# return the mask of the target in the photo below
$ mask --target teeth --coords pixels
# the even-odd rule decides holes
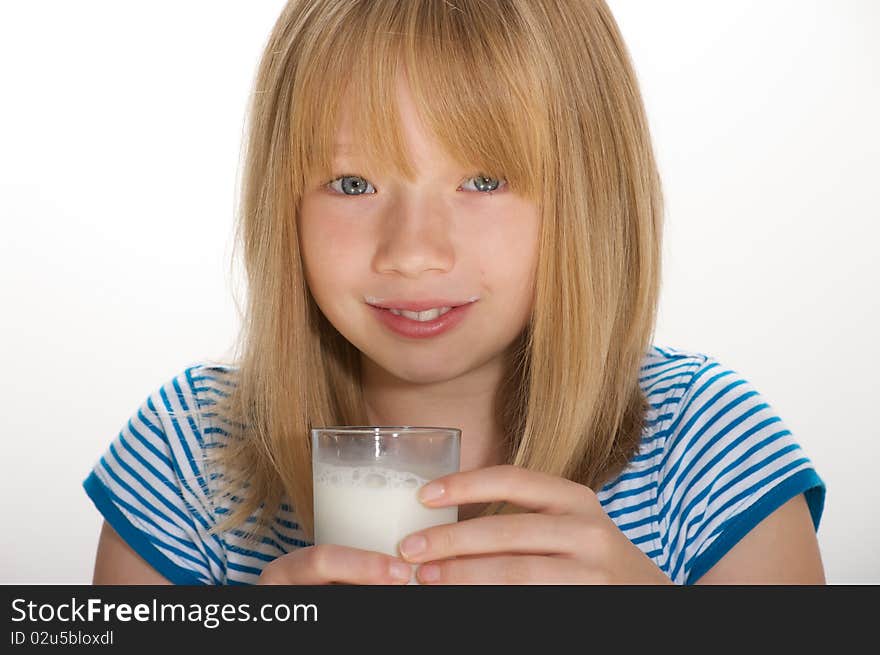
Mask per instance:
[[[451,307],[442,307],[440,308],[434,308],[418,312],[407,311],[405,310],[389,309],[390,312],[396,315],[405,317],[422,322],[433,320],[450,311]]]

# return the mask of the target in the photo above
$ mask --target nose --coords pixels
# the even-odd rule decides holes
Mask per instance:
[[[427,271],[449,272],[453,268],[455,259],[451,236],[452,218],[450,209],[439,202],[433,202],[429,199],[416,200],[403,199],[388,210],[380,225],[381,232],[373,262],[373,268],[378,273],[396,273],[405,277],[415,278]]]

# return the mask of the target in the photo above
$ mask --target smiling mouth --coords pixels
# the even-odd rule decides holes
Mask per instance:
[[[389,308],[384,308],[377,305],[368,305],[382,324],[392,332],[400,336],[415,339],[422,339],[437,336],[455,328],[469,312],[475,303],[471,302],[449,308],[447,306],[441,314],[441,308],[434,308],[418,312],[403,311],[399,312]]]
[[[430,298],[422,300],[382,299],[367,296],[365,299],[368,304],[374,307],[398,312],[408,312],[412,313],[423,312],[431,310],[447,310],[452,309],[475,302],[480,297],[474,296],[463,301],[444,299]]]
[[[379,309],[386,309],[396,316],[405,316],[417,321],[431,320],[446,313],[455,308],[470,304],[479,300],[479,296],[473,296],[465,300],[450,300],[443,298],[427,298],[423,300],[411,300],[376,298],[368,295],[364,300],[370,305]]]
[[[448,306],[437,308],[416,312],[412,312],[405,310],[400,310],[393,308],[383,308],[395,315],[419,322],[424,322],[437,319],[452,310],[455,306]]]

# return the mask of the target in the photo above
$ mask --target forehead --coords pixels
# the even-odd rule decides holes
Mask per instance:
[[[411,184],[418,178],[446,183],[454,178],[483,174],[502,178],[522,193],[531,188],[522,185],[524,162],[529,158],[520,154],[524,149],[513,127],[502,125],[501,117],[511,115],[501,109],[494,111],[488,105],[470,109],[457,105],[448,111],[441,110],[447,105],[436,100],[459,95],[428,78],[411,87],[408,67],[400,67],[393,77],[385,77],[376,85],[361,81],[365,76],[350,78],[337,85],[328,83],[326,93],[304,94],[314,99],[308,117],[296,132],[313,137],[303,150],[306,158],[302,166],[309,183],[341,174],[366,176],[376,183],[387,183],[389,176],[406,178]],[[418,102],[414,90],[421,91]]]
[[[396,76],[394,100],[400,120],[401,137],[406,148],[415,160],[443,156],[443,149],[438,139],[427,130],[419,115],[417,105],[412,94],[405,71],[401,69]],[[364,148],[358,146],[358,127],[364,114],[347,93],[345,99],[341,104],[338,117],[338,122],[333,144],[333,155],[354,155]],[[388,130],[393,129],[389,125]]]

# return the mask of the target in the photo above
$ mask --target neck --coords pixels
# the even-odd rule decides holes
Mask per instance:
[[[407,382],[389,373],[367,358],[362,356],[363,393],[370,425],[398,425],[452,427],[461,429],[461,471],[502,463],[503,434],[495,414],[495,394],[504,372],[502,358],[497,358],[483,366],[455,379],[423,384]]]

